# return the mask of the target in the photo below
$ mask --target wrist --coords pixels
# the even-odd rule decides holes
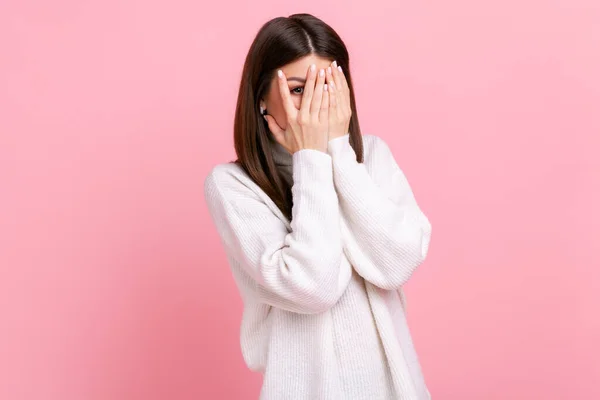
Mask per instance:
[[[345,135],[340,135],[336,137],[330,137],[328,144],[328,153],[331,155],[337,154],[342,151],[346,146],[350,146],[349,140],[350,136],[349,134],[343,134]]]
[[[338,141],[342,141],[341,139],[345,139],[349,140],[349,133],[344,133],[340,134],[330,134],[328,138],[328,144],[332,142],[333,141],[340,139],[340,140]]]

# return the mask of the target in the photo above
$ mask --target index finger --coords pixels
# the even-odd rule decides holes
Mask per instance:
[[[297,111],[293,102],[289,91],[289,87],[287,83],[287,80],[282,70],[277,70],[278,78],[278,85],[283,104],[285,110],[288,115],[293,116],[295,111]]]

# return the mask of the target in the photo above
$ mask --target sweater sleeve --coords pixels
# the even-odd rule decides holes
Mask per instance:
[[[357,162],[355,153],[349,142],[349,135],[330,140],[328,150],[333,159],[334,171],[334,180],[342,210],[342,227],[344,239],[347,243],[346,254],[357,272],[366,280],[381,288],[391,290],[400,288],[411,276],[427,255],[431,232],[430,222],[417,205],[411,189],[405,176],[397,164],[387,144],[381,139],[375,136],[370,137],[373,142],[368,162],[372,163],[371,175],[363,163]]]
[[[284,310],[305,314],[321,313],[333,306],[344,292],[351,275],[351,266],[343,256],[341,240],[339,204],[333,181],[332,161],[330,155],[317,150],[305,149],[294,153],[292,158],[294,183],[292,187],[293,204],[291,225],[291,231],[266,203],[263,197],[229,172],[225,173],[213,170],[205,182],[205,195],[210,213],[229,257],[235,259],[250,278],[259,301]]]

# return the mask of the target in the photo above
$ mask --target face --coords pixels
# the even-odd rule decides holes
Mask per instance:
[[[326,69],[334,61],[313,55],[309,55],[284,66],[281,69],[287,78],[289,88],[292,100],[298,110],[300,106],[304,88],[304,84],[310,65],[315,64],[317,68],[317,74],[320,69]],[[270,85],[270,89],[261,101],[261,106],[267,109],[267,113],[273,117],[281,128],[285,129],[287,123],[286,116],[281,97],[279,92],[277,78],[275,73]]]

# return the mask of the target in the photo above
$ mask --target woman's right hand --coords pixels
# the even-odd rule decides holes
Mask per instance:
[[[299,110],[297,109],[292,100],[286,78],[282,71],[278,70],[278,85],[286,115],[287,125],[284,131],[270,114],[265,116],[270,130],[277,141],[291,154],[303,149],[313,149],[327,152],[328,136],[329,96],[325,82],[325,70],[320,70],[318,74],[314,63],[309,69]]]

